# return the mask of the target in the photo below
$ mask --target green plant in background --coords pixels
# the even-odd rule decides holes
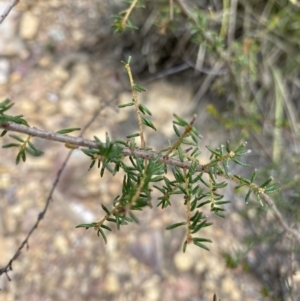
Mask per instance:
[[[208,219],[204,212],[204,208],[209,207],[211,212],[221,218],[225,218],[225,205],[231,201],[225,199],[222,190],[228,184],[221,178],[237,182],[236,190],[242,187],[249,189],[244,200],[248,203],[251,193],[255,194],[257,198],[261,203],[267,194],[276,192],[279,188],[278,183],[271,184],[272,178],[267,178],[261,186],[254,183],[257,173],[255,169],[250,179],[230,173],[229,163],[234,163],[245,167],[250,166],[242,162],[240,158],[250,153],[245,149],[246,143],[232,149],[229,142],[217,148],[207,147],[211,154],[208,164],[200,165],[197,158],[201,153],[197,142],[201,136],[198,130],[194,126],[196,116],[189,122],[174,114],[173,129],[177,137],[173,143],[158,151],[154,151],[150,146],[146,146],[144,127],[157,130],[149,118],[152,114],[148,108],[139,102],[137,93],[145,92],[147,90],[134,82],[130,67],[130,58],[123,65],[127,71],[132,92],[132,102],[118,106],[123,109],[134,106],[136,113],[139,132],[128,135],[126,141],[111,141],[107,133],[105,143],[95,137],[94,147],[82,148],[83,153],[91,159],[90,169],[96,165],[100,170],[100,177],[104,176],[106,170],[114,175],[119,172],[123,172],[124,176],[121,192],[111,201],[111,208],[101,205],[105,215],[100,221],[87,224],[80,224],[76,228],[94,228],[99,236],[107,242],[106,231],[112,231],[111,224],[116,224],[117,230],[131,222],[139,223],[135,213],[153,207],[152,192],[155,188],[160,194],[156,205],[164,209],[172,205],[172,196],[181,196],[183,206],[185,207],[186,217],[184,221],[180,221],[168,226],[166,230],[172,230],[179,227],[186,227],[186,236],[183,246],[184,253],[189,243],[208,250],[207,244],[212,241],[208,238],[199,237],[203,228],[214,225]],[[15,135],[9,135],[22,144],[9,143],[2,147],[6,148],[17,147],[20,149],[15,163],[19,164],[20,158],[25,162],[25,151],[36,156],[41,154],[30,141],[31,135],[25,140]],[[0,126],[8,131],[14,117],[5,115],[5,119],[1,122]],[[12,105],[7,99],[0,104],[0,118]],[[63,137],[79,128],[67,128],[52,134]],[[76,143],[65,142],[67,147],[76,148]],[[22,123],[29,127],[26,121],[22,118]],[[129,156],[129,160],[125,160],[125,156]]]

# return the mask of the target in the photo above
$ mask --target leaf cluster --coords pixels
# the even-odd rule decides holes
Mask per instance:
[[[11,109],[14,104],[14,103],[11,102],[10,99],[5,99],[4,101],[0,102],[0,124],[2,124],[8,122],[12,122],[28,126],[28,125],[27,121],[23,118],[23,115],[21,115],[13,116],[4,114],[4,112],[9,111],[7,110]],[[1,134],[0,137],[3,137],[7,132],[5,129]]]
[[[106,170],[113,175],[121,172],[123,176],[122,187],[119,194],[112,200],[110,208],[101,203],[101,208],[104,212],[104,217],[97,222],[81,224],[76,228],[95,229],[97,235],[102,237],[106,244],[107,240],[105,231],[112,231],[112,224],[118,229],[130,223],[139,223],[136,213],[155,206],[165,209],[180,199],[186,214],[184,220],[176,222],[166,227],[167,230],[174,230],[179,227],[185,227],[186,235],[183,245],[184,252],[189,244],[208,250],[207,243],[211,243],[211,239],[200,236],[202,229],[214,225],[207,214],[208,210],[218,217],[225,218],[226,206],[230,201],[224,199],[223,188],[227,186],[227,182],[218,178],[225,178],[238,182],[236,189],[246,186],[248,190],[246,197],[247,202],[253,192],[260,201],[260,193],[272,193],[279,189],[277,184],[271,184],[272,178],[268,178],[259,186],[254,183],[257,172],[253,173],[250,180],[237,175],[231,175],[229,162],[245,167],[250,166],[240,159],[251,151],[245,149],[246,142],[233,149],[229,142],[217,148],[207,147],[211,154],[209,162],[200,166],[198,158],[201,153],[198,140],[202,137],[195,125],[196,115],[189,121],[174,114],[173,127],[175,139],[164,148],[155,152],[145,144],[143,127],[148,127],[157,130],[151,120],[152,113],[145,105],[140,104],[136,93],[144,92],[147,90],[134,82],[131,72],[129,56],[127,63],[123,63],[129,77],[133,97],[130,103],[119,105],[120,109],[135,108],[139,128],[139,132],[127,136],[125,140],[112,141],[107,132],[104,143],[98,137],[94,137],[97,148],[82,148],[82,152],[91,159],[89,170],[96,166],[100,171],[100,177],[104,176]],[[24,139],[16,135],[9,136],[17,142],[10,143],[3,146],[5,148],[18,147],[19,151],[16,158],[16,163],[26,160],[26,153],[36,156],[43,154],[30,141],[30,136]],[[55,133],[64,135],[79,130],[79,128],[65,128]],[[7,99],[0,106],[2,115],[12,106]],[[157,204],[153,204],[153,190],[158,192]],[[28,124],[21,117],[17,115],[13,120]],[[142,149],[147,155],[142,157],[136,152]],[[125,148],[131,152],[127,158],[124,153]],[[141,139],[139,148],[137,139]],[[71,148],[78,147],[71,144]]]
[[[21,159],[24,163],[26,160],[26,155],[29,154],[33,156],[39,156],[43,154],[43,152],[37,149],[31,141],[30,143],[30,136],[25,140],[21,138],[21,137],[17,135],[11,134],[10,137],[17,142],[14,142],[3,145],[2,148],[11,148],[15,147],[19,149],[19,151],[16,158],[16,164],[20,164],[19,163]],[[3,113],[7,111],[14,105],[9,99],[7,99],[0,103],[0,123],[13,122],[15,123],[24,125],[29,126],[27,122],[23,117],[23,115],[13,116],[7,115]],[[7,132],[5,129],[1,134],[2,138]]]

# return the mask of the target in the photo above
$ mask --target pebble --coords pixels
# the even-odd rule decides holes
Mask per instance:
[[[25,12],[22,16],[20,24],[20,30],[19,34],[22,39],[29,40],[33,39],[36,35],[38,31],[39,25],[39,18],[32,13],[30,12]]]
[[[0,84],[2,85],[7,83],[9,78],[10,64],[8,60],[4,58],[2,59],[0,59]]]
[[[22,58],[27,51],[24,44],[16,34],[18,25],[18,18],[17,18],[19,14],[16,10],[12,10],[9,15],[1,25],[0,28],[0,56],[10,56],[18,55]],[[7,1],[0,1],[0,9],[1,13],[7,6]]]
[[[61,95],[66,98],[71,97],[78,93],[82,87],[83,88],[89,81],[90,77],[90,72],[89,67],[85,64],[80,64],[82,63],[78,64],[74,67],[74,72],[69,81],[66,83],[61,92]]]
[[[177,269],[182,272],[186,272],[192,269],[192,268],[194,264],[193,258],[187,254],[183,253],[181,249],[179,252],[175,254],[174,259],[174,263]]]

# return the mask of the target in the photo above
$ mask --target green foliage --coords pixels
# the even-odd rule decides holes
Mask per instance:
[[[11,107],[15,104],[11,103],[10,99],[5,99],[4,101],[0,103],[0,124],[2,124],[8,122],[12,122],[28,126],[28,125],[27,121],[23,118],[23,115],[13,116],[7,115],[3,113],[5,112],[11,108]],[[6,133],[6,131],[4,131],[1,133],[1,137],[3,137]]]
[[[19,151],[16,158],[16,164],[20,164],[19,163],[21,159],[24,163],[26,160],[26,155],[27,153],[33,156],[40,156],[44,153],[43,152],[37,149],[30,141],[30,136],[25,140],[24,140],[20,137],[16,135],[8,135],[12,138],[21,143],[9,143],[2,146],[2,148],[9,148],[16,147],[20,150]]]
[[[18,142],[19,143],[9,143],[2,146],[2,148],[11,148],[15,147],[19,149],[19,151],[16,157],[16,164],[20,164],[19,163],[21,159],[24,163],[26,160],[26,154],[29,154],[33,156],[40,156],[44,153],[43,152],[37,149],[30,140],[30,136],[25,140],[20,137],[16,135],[11,134],[10,137]],[[23,117],[22,115],[15,116],[5,115],[4,112],[10,109],[14,104],[9,101],[11,100],[7,99],[0,103],[0,124],[2,124],[8,122],[12,122],[18,124],[29,126],[27,122]],[[3,137],[7,132],[5,129],[0,136]]]
[[[190,122],[177,115],[174,115],[173,128],[176,137],[175,141],[156,153],[145,147],[143,125],[156,130],[150,119],[139,114],[152,116],[152,112],[144,105],[140,104],[135,93],[147,91],[134,83],[129,63],[131,58],[129,58],[127,63],[123,63],[128,73],[133,95],[133,102],[118,106],[122,109],[133,106],[135,107],[139,126],[139,132],[128,136],[126,141],[111,141],[107,132],[105,142],[101,141],[98,137],[93,137],[98,148],[82,148],[82,152],[91,159],[89,169],[96,165],[100,171],[100,176],[103,177],[106,170],[114,175],[120,172],[124,174],[122,186],[119,194],[111,201],[111,208],[101,205],[105,215],[100,221],[87,224],[80,224],[76,228],[93,228],[102,239],[107,243],[106,231],[112,231],[111,224],[115,224],[118,229],[131,223],[139,223],[138,219],[135,214],[136,211],[142,211],[146,208],[153,208],[152,192],[155,188],[159,193],[156,206],[164,209],[172,205],[174,197],[181,198],[186,214],[185,220],[171,224],[165,229],[175,231],[179,227],[184,227],[186,231],[186,236],[183,246],[184,253],[189,243],[209,251],[207,244],[213,242],[208,238],[198,237],[202,229],[214,225],[203,212],[207,207],[218,217],[225,218],[225,205],[231,202],[225,199],[222,190],[228,184],[224,179],[233,180],[238,183],[236,189],[245,187],[249,189],[245,199],[247,203],[252,192],[260,200],[260,193],[272,193],[278,190],[278,184],[271,184],[272,178],[268,178],[259,186],[254,183],[258,171],[254,170],[250,180],[238,175],[232,175],[229,166],[230,162],[245,167],[250,166],[242,161],[241,157],[246,156],[250,151],[245,149],[246,142],[233,149],[229,142],[217,148],[207,147],[211,154],[209,163],[200,166],[198,158],[201,153],[198,146],[198,141],[201,135],[194,125],[197,116],[194,116]],[[26,160],[26,153],[36,156],[43,154],[30,141],[30,135],[26,140],[16,135],[9,136],[17,142],[7,144],[2,147],[6,148],[17,147],[19,151],[16,158],[16,163]],[[7,100],[1,103],[2,114],[13,105]],[[78,128],[66,128],[55,133],[66,134],[80,129]],[[141,149],[149,153],[143,158],[135,152]],[[124,148],[130,148],[129,160],[125,160]],[[136,139],[140,139],[141,147],[139,147]],[[171,177],[168,170],[171,165]],[[15,120],[10,116],[6,115],[11,120]],[[22,119],[22,124],[28,124]]]

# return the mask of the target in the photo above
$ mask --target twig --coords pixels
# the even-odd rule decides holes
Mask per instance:
[[[230,52],[232,48],[232,44],[234,40],[235,29],[236,25],[237,12],[237,8],[238,0],[233,0],[231,1],[229,17],[228,34],[227,39],[228,47],[228,51]]]
[[[21,1],[19,0],[11,0],[9,4],[7,6],[3,12],[0,16],[0,24],[2,24],[2,23],[8,15],[14,6],[15,6]]]
[[[68,154],[63,163],[60,169],[57,174],[56,178],[53,184],[50,192],[46,201],[43,211],[41,211],[38,215],[38,217],[35,223],[23,241],[14,255],[9,261],[6,266],[0,269],[0,276],[5,273],[9,281],[11,281],[10,277],[8,276],[8,272],[13,270],[12,269],[12,265],[14,261],[18,258],[21,253],[22,250],[26,245],[28,249],[29,244],[28,242],[33,232],[37,229],[39,224],[44,217],[48,209],[54,191],[60,179],[62,173],[65,168],[70,157],[73,151],[72,149]]]
[[[173,0],[169,0],[170,10],[170,20],[172,20],[173,22],[174,16],[174,5]]]
[[[295,259],[295,251],[294,240],[292,237],[291,244],[291,253],[289,261],[290,261],[290,282],[289,286],[290,294],[290,301],[295,301],[294,296],[294,291],[295,287],[294,278],[295,269],[294,265]]]
[[[0,125],[0,127],[8,131],[13,131],[18,132],[45,139],[52,140],[65,143],[69,143],[75,145],[79,147],[85,147],[97,149],[99,148],[99,144],[97,142],[79,137],[75,137],[64,135],[29,127],[23,125],[17,124],[11,122],[7,122]],[[273,200],[269,196],[263,192],[260,193],[261,198],[269,207],[273,212],[280,226],[289,234],[293,237],[300,243],[300,234],[294,229],[289,227],[287,223],[284,219]],[[126,147],[122,149],[122,154],[126,156],[131,156],[134,154],[139,157],[145,159],[149,160],[150,158],[159,156],[160,154],[150,151],[142,149],[131,149]],[[186,161],[182,162],[179,160],[169,157],[161,156],[160,162],[170,165],[185,169],[189,169],[192,164]],[[200,165],[200,163],[195,171],[202,172],[208,172],[207,165]],[[236,181],[235,176],[232,174],[231,179]],[[227,176],[220,174],[220,176]],[[2,270],[0,270],[0,276]]]
[[[50,204],[51,199],[52,201],[52,196],[58,184],[61,177],[62,173],[66,166],[70,158],[73,151],[74,150],[71,150],[66,157],[61,167],[56,176],[56,178],[54,182],[47,198],[46,201],[44,208],[38,215],[38,217],[35,223],[32,227],[30,231],[28,233],[26,237],[20,245],[16,252],[6,265],[6,266],[0,268],[0,276],[5,273],[9,281],[11,281],[10,277],[8,276],[8,272],[13,270],[12,269],[12,265],[14,261],[18,258],[21,253],[22,250],[26,245],[28,249],[29,243],[29,239],[33,233],[38,227],[38,226],[42,220],[44,218]],[[89,122],[85,125],[80,134],[81,135],[83,135],[87,129],[96,118],[104,107],[105,107],[105,103],[103,103],[95,113]],[[0,127],[4,125],[0,125],[0,126]]]
[[[139,0],[134,0],[131,4],[129,8],[128,8],[124,17],[122,20],[122,24],[125,29],[126,26],[126,22],[130,15],[136,5],[138,1]]]

